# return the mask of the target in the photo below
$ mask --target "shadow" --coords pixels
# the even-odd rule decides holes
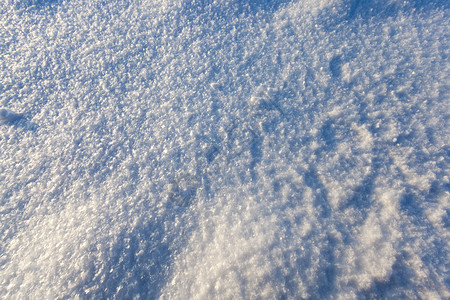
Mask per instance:
[[[253,141],[250,146],[251,159],[250,168],[250,172],[252,180],[255,181],[258,179],[257,173],[255,170],[256,166],[262,161],[263,154],[262,147],[263,137],[255,137]]]
[[[400,15],[414,15],[422,13],[431,13],[437,10],[446,10],[450,9],[450,2],[443,0],[429,0],[394,1],[384,0],[379,1],[375,0],[352,0],[348,1],[343,1],[339,4],[334,5],[321,11],[318,20],[321,20],[323,28],[327,31],[333,31],[342,25],[346,26],[353,22],[358,20],[363,21],[372,19],[375,20],[382,21],[389,18],[394,18]],[[356,27],[352,30],[356,30],[361,23],[359,22],[355,22]]]
[[[314,206],[318,209],[318,213],[320,217],[326,219],[330,217],[332,212],[329,202],[327,193],[327,189],[326,189],[318,175],[317,170],[312,166],[310,166],[309,170],[306,170],[303,172],[300,170],[297,170],[297,172],[300,176],[303,173],[305,183],[309,187],[317,194],[314,201]]]
[[[366,177],[358,187],[354,190],[353,194],[346,204],[344,205],[343,209],[354,208],[362,214],[364,221],[366,218],[369,210],[372,204],[372,197],[375,187],[376,172],[375,172]]]
[[[249,0],[245,1],[237,1],[238,5],[240,5],[242,10],[250,12],[254,14],[255,13],[263,11],[270,12],[274,12],[280,8],[281,6],[285,5],[290,2],[292,1],[290,0],[273,0],[275,1],[267,0]]]
[[[137,201],[143,204],[139,209],[143,212],[140,219],[122,227],[122,229],[110,237],[112,241],[103,240],[91,245],[93,255],[87,270],[87,276],[76,286],[72,295],[76,295],[83,299],[159,299],[164,288],[171,274],[171,268],[177,249],[183,249],[188,241],[194,224],[184,219],[192,216],[183,214],[186,208],[160,198],[155,202],[160,203],[165,202],[161,207],[157,209],[143,198]],[[97,244],[105,245],[104,249],[99,250]],[[132,213],[125,208],[124,213]],[[144,212],[154,212],[149,214]]]
[[[313,295],[317,295],[321,299],[328,299],[333,298],[333,292],[336,285],[337,271],[334,251],[337,247],[338,243],[336,239],[329,234],[328,235],[326,241],[326,245],[321,249],[320,262],[320,266],[317,271],[318,277],[317,282],[319,283],[309,292]]]
[[[259,1],[255,0],[250,0],[242,1],[236,0],[230,1],[224,4],[216,4],[215,1],[209,0],[201,0],[199,1],[186,1],[183,5],[181,13],[187,20],[194,20],[200,16],[202,16],[207,20],[219,20],[225,21],[230,17],[238,17],[242,15],[269,14],[273,13],[293,0],[274,0],[276,1],[264,0]]]
[[[12,5],[15,10],[22,11],[29,11],[33,9],[40,10],[44,10],[49,8],[56,4],[60,3],[64,0],[12,0]]]
[[[322,138],[325,143],[326,148],[321,150],[324,150],[329,151],[334,150],[337,144],[337,139],[336,137],[337,133],[337,129],[334,120],[330,119],[323,124],[323,125],[320,130]]]
[[[445,0],[414,0],[410,2],[412,6],[413,7],[422,11],[432,10],[437,9],[450,9],[450,2]]]
[[[388,299],[394,297],[400,299],[406,299],[411,297],[410,293],[405,293],[405,287],[415,285],[411,282],[415,278],[414,270],[407,266],[408,253],[404,252],[402,254],[398,255],[395,262],[392,267],[392,273],[388,279],[384,281],[380,280],[375,280],[370,288],[360,292],[357,299]],[[415,291],[415,295],[418,299],[420,298],[419,294]]]
[[[329,63],[329,68],[331,72],[333,77],[339,77],[341,74],[341,67],[343,63],[343,60],[341,55],[338,55],[331,59]]]
[[[84,299],[107,299],[113,296],[119,299],[133,299],[137,297],[144,299],[157,299],[168,275],[167,271],[171,260],[170,239],[164,229],[164,219],[150,220],[128,232],[125,230],[116,236],[116,242],[108,251],[108,256],[100,265],[92,263],[89,271],[90,276],[75,289],[76,293]]]
[[[347,6],[344,6],[347,11],[345,18],[348,20],[354,19],[358,17],[367,18],[373,17],[375,16],[384,18],[398,14],[401,8],[398,2],[385,1],[362,0],[353,0],[348,2]]]
[[[380,18],[392,17],[401,13],[406,14],[418,12],[424,12],[437,9],[450,9],[450,2],[443,0],[415,0],[403,3],[399,1],[397,2],[390,1],[362,0],[351,0],[347,5],[348,12],[347,13],[347,19],[353,19],[358,17],[367,18],[375,17]]]
[[[10,121],[6,121],[0,122],[0,127],[5,126],[12,127],[19,130],[28,131],[32,131],[32,132],[36,131],[39,127],[36,123],[29,121],[26,115],[21,114],[20,116],[19,116],[15,119]]]
[[[362,216],[362,220],[366,219],[370,208],[372,207],[373,201],[372,197],[376,186],[376,178],[380,176],[381,170],[385,165],[390,165],[393,163],[387,157],[389,156],[382,151],[378,150],[378,155],[375,156],[372,162],[371,169],[372,169],[371,173],[366,176],[359,186],[354,189],[353,193],[349,199],[344,203],[340,209],[345,210],[351,208],[353,208],[360,212]]]

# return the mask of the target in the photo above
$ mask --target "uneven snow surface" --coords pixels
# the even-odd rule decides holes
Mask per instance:
[[[404,298],[443,299],[450,297],[449,260],[450,48],[450,1],[416,0],[214,0],[2,0],[0,6],[0,299],[113,299],[328,299]]]

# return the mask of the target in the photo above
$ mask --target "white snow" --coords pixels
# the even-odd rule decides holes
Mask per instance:
[[[284,299],[449,298],[449,158],[450,8],[448,1],[396,0],[367,1],[351,0],[210,1],[134,0],[8,0],[0,4],[0,299],[102,298],[181,299]]]

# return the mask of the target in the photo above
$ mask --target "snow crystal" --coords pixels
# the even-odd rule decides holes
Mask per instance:
[[[98,298],[187,299],[239,298],[246,299],[284,299],[449,298],[448,257],[449,170],[448,165],[449,46],[450,8],[447,1],[393,0],[370,1],[318,0],[249,1],[229,0],[205,1],[119,0],[7,0],[0,3],[0,111],[0,299]]]

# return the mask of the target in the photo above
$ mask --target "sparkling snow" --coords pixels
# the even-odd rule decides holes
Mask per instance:
[[[234,0],[4,0],[0,4],[0,299],[110,298],[123,299],[282,299],[449,298],[449,193],[450,5],[448,1],[396,0],[280,0],[276,1]]]

